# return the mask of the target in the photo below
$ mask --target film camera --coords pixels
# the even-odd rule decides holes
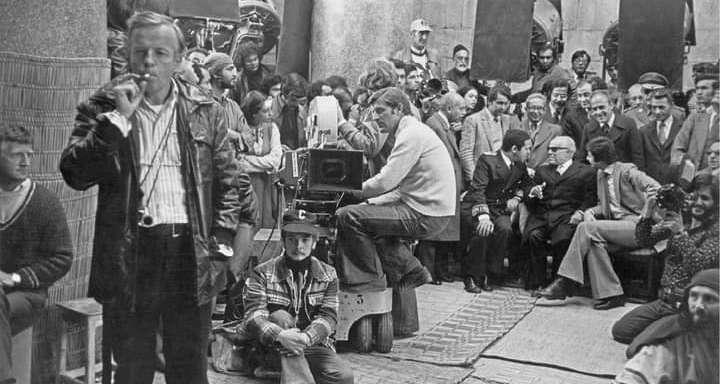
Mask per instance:
[[[687,193],[679,186],[671,183],[666,185],[661,186],[657,193],[657,207],[680,213],[688,208],[688,200],[692,195]]]

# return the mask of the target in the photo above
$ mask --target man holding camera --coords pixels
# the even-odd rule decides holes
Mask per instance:
[[[336,265],[343,288],[352,290],[383,289],[389,284],[399,284],[405,287],[415,287],[432,281],[430,274],[410,252],[399,252],[392,254],[379,254],[375,244],[378,237],[390,237],[421,239],[443,231],[455,214],[456,192],[454,172],[450,156],[443,143],[431,129],[410,115],[410,101],[400,88],[390,87],[376,92],[371,99],[373,118],[382,132],[395,136],[395,142],[386,164],[377,175],[364,182],[362,188],[362,199],[368,199],[365,203],[343,207],[337,211],[337,229],[338,258]]]
[[[720,235],[718,221],[718,177],[710,175],[699,175],[694,179],[692,187],[694,195],[690,209],[691,217],[690,223],[684,224],[680,206],[660,208],[659,201],[675,200],[679,202],[671,205],[681,205],[685,196],[677,192],[678,197],[667,196],[672,190],[658,192],[658,198],[649,198],[636,228],[636,235],[639,245],[649,247],[662,240],[668,240],[661,283],[661,289],[658,300],[639,306],[628,313],[615,323],[612,330],[613,337],[620,342],[629,343],[648,326],[660,318],[677,313],[678,303],[682,300],[683,290],[694,274],[704,269],[719,268],[718,260]]]
[[[89,295],[103,304],[105,335],[118,366],[114,381],[121,383],[151,383],[154,377],[156,332],[162,321],[166,364],[165,376],[168,383],[207,383],[207,349],[213,297],[225,287],[228,260],[233,255],[231,245],[239,221],[254,225],[255,207],[253,192],[247,175],[240,173],[228,142],[227,116],[220,105],[198,89],[173,77],[186,49],[182,33],[169,17],[151,12],[139,12],[128,20],[128,47],[130,74],[117,78],[79,106],[71,138],[61,157],[60,169],[66,182],[74,189],[85,190],[98,185],[99,191]]]

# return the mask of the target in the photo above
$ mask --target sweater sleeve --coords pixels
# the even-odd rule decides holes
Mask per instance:
[[[363,183],[363,197],[368,198],[374,197],[383,194],[396,188],[417,162],[423,150],[422,140],[419,140],[406,130],[405,130],[398,135],[394,147],[386,164],[381,170],[379,174]]]
[[[58,199],[46,191],[38,190],[36,198],[41,199],[42,217],[38,217],[38,221],[43,223],[38,225],[38,231],[39,247],[41,255],[35,258],[35,261],[21,268],[17,272],[21,278],[19,286],[23,288],[47,288],[65,275],[71,267],[73,258],[73,246],[66,220],[65,213]]]

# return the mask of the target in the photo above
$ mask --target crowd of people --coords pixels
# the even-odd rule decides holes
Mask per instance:
[[[718,66],[698,66],[692,97],[680,98],[662,73],[646,73],[625,93],[618,89],[613,71],[609,83],[587,71],[592,57],[585,51],[574,52],[569,69],[559,66],[557,50],[549,43],[538,50],[530,89],[514,93],[503,79],[471,79],[468,48],[460,44],[452,48],[453,68],[443,72],[436,51],[427,46],[431,27],[422,19],[412,21],[409,46],[387,57],[368,60],[355,88],[341,74],[312,82],[297,73],[276,75],[253,42],[241,43],[236,58],[198,48],[186,49],[182,34],[169,17],[142,11],[128,21],[127,70],[79,106],[74,132],[59,165],[66,182],[79,191],[99,185],[98,208],[89,295],[102,303],[112,351],[117,363],[116,383],[151,383],[155,366],[155,342],[161,318],[167,383],[206,383],[206,353],[214,297],[236,280],[245,285],[242,336],[280,358],[278,367],[286,377],[312,377],[317,383],[352,383],[352,370],[335,354],[331,336],[337,322],[338,292],[417,286],[461,279],[468,294],[480,294],[507,285],[522,287],[547,300],[562,300],[589,284],[597,311],[625,305],[625,295],[610,254],[616,250],[649,247],[667,239],[659,299],[628,312],[613,328],[613,337],[630,345],[628,368],[617,377],[621,383],[645,382],[662,366],[664,375],[717,374],[717,338],[703,339],[709,323],[717,327],[718,281],[718,178],[720,171]],[[283,254],[246,272],[251,240],[259,228],[276,226],[281,198],[274,179],[285,152],[307,147],[311,125],[310,105],[319,96],[333,96],[337,102],[339,149],[361,150],[365,157],[363,191],[355,196],[359,202],[337,210],[337,253],[332,261],[313,256],[319,234],[311,212],[288,211],[281,226]],[[10,148],[28,149],[28,141],[20,128],[3,128],[0,151],[0,234],[5,255],[8,231],[27,222],[15,220],[46,194],[4,163],[26,164],[29,157]],[[4,323],[15,318],[13,287],[45,288],[68,269],[65,228],[52,228],[55,250],[44,251],[47,267],[30,257],[2,266],[0,319]],[[690,363],[683,352],[700,349],[702,357]],[[0,383],[10,362],[0,353]],[[0,344],[6,353],[10,335],[3,334]],[[672,359],[678,368],[665,369]]]

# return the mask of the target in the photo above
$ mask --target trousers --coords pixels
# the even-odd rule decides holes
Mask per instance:
[[[43,292],[26,291],[14,290],[6,293],[0,285],[0,382],[7,380],[12,378],[12,363],[11,359],[12,349],[12,337],[32,325],[33,321],[37,318],[47,299],[47,295]]]
[[[369,204],[348,205],[336,211],[338,232],[337,240],[338,248],[338,258],[336,266],[341,284],[354,286],[363,285],[374,288],[384,288],[386,284],[386,274],[390,276],[389,280],[396,280],[411,271],[422,266],[411,252],[378,252],[377,238],[385,237],[420,239],[439,233],[446,227],[451,217],[433,217],[424,215],[414,210],[403,202],[379,205]]]
[[[664,317],[678,313],[678,309],[674,306],[662,300],[656,300],[651,302],[638,306],[627,313],[614,323],[611,331],[613,338],[617,341],[625,344],[629,344],[652,323]]]
[[[498,278],[502,275],[504,259],[507,255],[508,240],[512,233],[510,215],[499,215],[492,219],[494,227],[492,234],[483,238],[475,233],[476,222],[469,216],[463,216],[465,230],[468,234],[469,241],[468,245],[469,249],[462,259],[462,268],[466,275],[472,277],[477,280],[481,280],[488,276],[494,278]]]
[[[607,249],[609,244],[626,248],[636,248],[638,245],[635,239],[635,222],[627,220],[597,220],[581,222],[577,227],[564,258],[558,269],[558,274],[582,284],[586,282],[582,264],[586,262],[593,298],[600,299],[614,296],[623,295],[623,290],[618,277],[614,270]]]
[[[110,331],[112,338],[112,351],[118,365],[114,382],[120,384],[151,384],[154,378],[157,328],[162,324],[163,352],[166,360],[165,379],[168,384],[207,384],[207,357],[208,341],[211,323],[211,304],[198,305],[195,297],[196,285],[196,266],[189,226],[176,226],[170,234],[167,229],[170,225],[160,225],[150,228],[142,228],[139,233],[139,254],[137,284],[139,295],[134,313],[126,307],[107,302],[102,310],[111,312]]]
[[[304,356],[289,357],[286,367],[293,367],[295,372],[283,372],[283,374],[292,377],[302,376],[302,367],[307,366],[314,380],[318,384],[352,384],[354,381],[353,372],[347,363],[339,358],[335,352],[331,348],[321,345],[313,345],[305,349]],[[294,328],[296,326],[294,317],[284,310],[276,310],[270,314],[270,321],[278,325],[284,329]]]

